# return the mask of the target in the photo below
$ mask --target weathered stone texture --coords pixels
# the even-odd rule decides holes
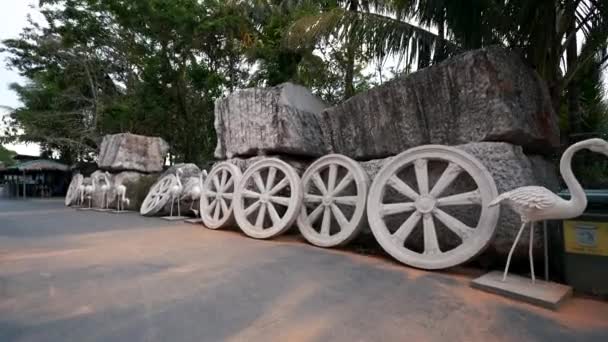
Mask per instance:
[[[215,153],[215,158],[224,159],[239,156],[251,156],[277,153],[316,157],[326,154],[329,150],[324,144],[318,117],[319,113],[325,108],[325,104],[307,89],[301,86],[289,83],[285,83],[275,87],[262,89],[258,88],[243,89],[215,102],[215,125],[218,141]]]
[[[527,151],[544,154],[559,145],[559,130],[546,85],[533,70],[526,66],[516,54],[501,48],[493,47],[465,53],[439,64],[404,77],[397,78],[323,111],[321,120],[324,138],[336,153],[341,153],[359,160],[367,160],[395,155],[409,148],[426,144],[454,145],[484,141],[501,141],[525,147]]]
[[[526,156],[521,147],[506,143],[481,142],[461,145],[454,147],[461,149],[477,158],[486,168],[494,179],[499,194],[522,186],[533,185],[544,186],[553,191],[559,189],[559,180],[555,166],[542,157],[537,155]],[[490,247],[499,255],[503,256],[507,255],[521,224],[519,216],[513,210],[506,206],[501,206],[499,220],[497,224],[495,237]],[[472,224],[476,223],[479,214],[479,210],[466,210],[450,209],[448,212],[466,223]],[[380,170],[391,158],[366,161],[361,164],[372,180]],[[471,190],[469,182],[465,179],[457,178],[450,188],[457,193]],[[528,239],[521,239],[519,248],[515,250],[518,257],[527,257]],[[443,169],[440,165],[436,170],[429,164],[430,180],[437,179]],[[535,248],[538,253],[542,245],[541,230],[537,228],[535,238]],[[404,180],[415,187],[416,181],[412,173]],[[448,244],[454,244],[445,236],[439,236],[440,240]]]
[[[100,148],[97,165],[103,170],[120,171],[158,172],[162,171],[165,158],[170,146],[161,138],[157,137],[149,137],[127,133],[108,135],[104,136]]]

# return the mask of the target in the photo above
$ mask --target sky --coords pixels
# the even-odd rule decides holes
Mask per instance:
[[[35,19],[38,11],[30,6],[36,6],[38,0],[2,0],[2,4],[0,12],[0,40],[17,37],[27,23],[27,18],[28,14],[32,14]],[[26,80],[19,76],[17,72],[10,70],[6,67],[6,54],[0,52],[0,106],[7,106],[13,108],[19,107],[21,105],[15,93],[8,88],[10,84],[16,82],[22,83]],[[15,145],[7,144],[4,146],[21,154],[36,155],[40,154],[39,147],[35,144],[30,144],[26,145],[22,144]],[[6,112],[0,109],[0,115],[4,115]]]

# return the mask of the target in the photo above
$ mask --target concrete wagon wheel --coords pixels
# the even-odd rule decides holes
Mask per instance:
[[[292,226],[301,210],[303,193],[301,188],[300,179],[293,167],[278,159],[268,158],[255,163],[247,169],[237,186],[235,196],[235,218],[242,231],[247,235],[254,238],[265,239],[279,235]]]
[[[140,215],[152,215],[162,210],[169,201],[171,197],[170,189],[175,185],[177,185],[177,180],[176,175],[172,174],[168,174],[158,181],[149,191],[141,206],[140,211]]]
[[[302,178],[302,187],[304,194],[304,202],[297,221],[300,232],[311,244],[322,247],[332,247],[346,244],[358,234],[364,217],[369,181],[367,175],[361,166],[350,158],[337,154],[331,154],[318,159],[307,169]]]
[[[211,229],[217,229],[234,223],[233,209],[234,205],[234,190],[242,175],[240,169],[235,165],[228,162],[221,162],[214,167],[205,179],[201,196],[200,205],[200,209],[201,217],[205,226]]]
[[[84,178],[81,174],[77,174],[75,175],[74,175],[70,183],[66,196],[65,201],[65,206],[69,206],[78,201],[80,195],[79,188],[82,185]]]
[[[498,207],[488,207],[489,202],[497,196],[497,190],[492,176],[478,160],[469,154],[453,147],[434,145],[427,145],[408,150],[396,156],[382,168],[376,176],[370,188],[367,206],[368,220],[373,234],[381,246],[396,259],[408,265],[424,269],[443,269],[464,263],[477,255],[487,247],[493,237],[499,214]]]

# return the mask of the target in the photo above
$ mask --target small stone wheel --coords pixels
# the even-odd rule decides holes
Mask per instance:
[[[174,185],[177,185],[176,175],[172,174],[168,174],[158,181],[149,191],[141,206],[140,211],[140,215],[152,215],[156,213],[162,209],[167,203],[171,199],[171,195],[170,190]]]
[[[253,164],[247,169],[237,186],[235,196],[235,218],[242,231],[247,235],[254,238],[263,239],[274,237],[286,231],[295,221],[301,209],[303,192],[300,183],[300,179],[293,167],[276,158],[267,158]]]
[[[205,226],[211,229],[217,229],[233,223],[233,202],[234,190],[241,177],[242,173],[238,167],[228,162],[221,162],[214,166],[212,170],[204,180],[200,203],[200,211],[201,217]]]
[[[469,154],[453,147],[437,145],[426,145],[407,150],[390,160],[377,174],[371,186],[367,206],[368,219],[372,232],[381,246],[396,259],[408,265],[424,269],[439,269],[451,267],[465,262],[477,255],[487,246],[493,237],[499,214],[498,207],[488,207],[489,202],[497,196],[497,190],[492,176],[478,160]]]
[[[311,244],[322,247],[332,247],[346,244],[358,234],[364,217],[369,182],[367,174],[358,163],[347,157],[337,154],[331,154],[318,159],[307,169],[302,178],[302,186],[304,194],[304,203],[297,221],[300,232]]]
[[[78,174],[74,175],[70,183],[66,196],[65,201],[65,205],[67,206],[71,205],[77,201],[80,195],[79,190],[80,185],[82,185],[84,179],[82,175],[83,174]]]

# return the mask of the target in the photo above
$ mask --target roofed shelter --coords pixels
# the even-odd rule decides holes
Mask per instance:
[[[70,170],[69,166],[53,160],[43,159],[30,159],[19,163],[10,167],[0,169],[0,182],[3,186],[2,196],[16,198],[61,196],[65,194],[68,185],[70,174]]]

